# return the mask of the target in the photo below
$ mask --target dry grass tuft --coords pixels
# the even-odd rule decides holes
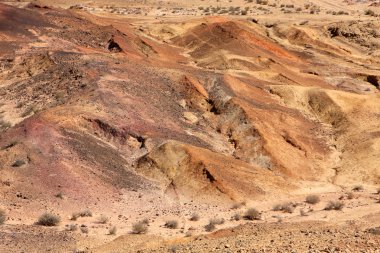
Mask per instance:
[[[179,224],[178,225],[178,221],[176,220],[168,220],[170,221],[166,221],[165,226],[167,228],[173,229],[177,229]]]
[[[247,210],[244,216],[245,219],[252,220],[259,220],[261,219],[261,215],[259,211],[254,208],[251,208]]]
[[[361,185],[358,185],[354,186],[352,190],[355,191],[363,191],[364,189],[365,188]]]
[[[237,221],[241,220],[242,218],[241,214],[237,213],[235,213],[232,217],[231,219]]]
[[[216,225],[210,222],[211,223],[209,223],[206,225],[204,227],[207,232],[211,232],[215,230],[216,229]]]
[[[288,213],[293,213],[296,205],[290,202],[286,202],[288,203],[279,204],[275,205],[272,209],[274,211],[282,211]]]
[[[116,235],[117,231],[117,227],[116,226],[112,226],[109,230],[109,235]]]
[[[355,195],[353,192],[348,192],[347,195],[347,199],[352,200],[350,199],[354,199]]]
[[[47,226],[56,226],[58,225],[60,221],[60,217],[54,214],[46,213],[44,213],[44,214],[40,216],[37,222],[38,225]]]
[[[78,228],[79,227],[75,224],[67,224],[66,226],[66,230],[69,231],[76,231]]]
[[[344,208],[344,203],[340,201],[330,201],[325,208],[325,210],[342,210],[343,206]]]
[[[106,224],[109,220],[109,218],[104,215],[102,215],[98,218],[98,222],[101,224]]]
[[[148,224],[146,222],[142,221],[138,222],[134,224],[133,224],[132,228],[132,232],[135,234],[144,234],[148,232]]]
[[[192,216],[190,217],[190,221],[199,221],[200,219],[200,215],[197,213],[196,213],[192,214]]]
[[[85,234],[88,234],[89,230],[87,226],[85,225],[81,225],[80,228],[81,232]]]
[[[91,211],[87,209],[88,210],[85,210],[78,212],[72,214],[71,219],[71,220],[75,221],[76,220],[80,217],[92,217],[93,215]]]
[[[319,203],[320,201],[320,200],[319,196],[315,195],[310,195],[306,197],[306,202],[309,204],[314,204],[312,205]]]
[[[7,216],[6,218],[6,214],[4,210],[0,209],[0,225],[4,224],[4,221],[5,223]]]

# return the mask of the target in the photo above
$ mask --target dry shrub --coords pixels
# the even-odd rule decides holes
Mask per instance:
[[[7,216],[6,218],[6,214],[4,210],[0,209],[0,225],[4,224],[4,221],[5,223]]]
[[[234,209],[238,209],[246,205],[246,203],[244,200],[243,202],[235,203],[233,204],[231,208]]]
[[[108,222],[109,218],[104,215],[102,215],[98,218],[98,222],[101,224],[106,224]]]
[[[236,213],[232,216],[232,220],[238,221],[242,219],[242,218],[241,214],[237,213]]]
[[[12,167],[20,167],[26,164],[27,163],[23,160],[17,159],[12,165]]]
[[[343,206],[344,208],[344,203],[340,201],[330,201],[325,208],[325,210],[342,210]]]
[[[289,213],[293,213],[295,208],[295,204],[294,204],[290,202],[286,202],[288,203],[279,204],[275,205],[272,209],[274,211],[281,211]]]
[[[135,234],[143,234],[147,233],[148,229],[148,224],[146,222],[142,221],[138,222],[134,224],[133,223],[132,232]]]
[[[355,196],[356,195],[352,192],[348,192],[347,195],[347,199],[351,199],[350,200],[354,198]]]
[[[92,213],[90,210],[87,209],[79,212],[77,212],[72,214],[71,219],[71,220],[75,221],[76,220],[80,217],[92,217],[93,214]]]
[[[168,220],[170,221],[166,221],[165,226],[167,228],[173,229],[177,229],[178,227],[178,221],[176,220]]]
[[[89,230],[87,226],[85,225],[81,225],[80,229],[82,233],[87,234],[88,234]]]
[[[216,225],[220,225],[225,223],[225,219],[223,218],[211,218],[209,222],[214,224]]]
[[[64,197],[63,193],[61,192],[60,192],[56,194],[55,197],[61,199],[65,198]]]
[[[78,228],[79,227],[75,224],[67,224],[66,226],[66,230],[69,231],[76,231]]]
[[[216,229],[216,225],[213,223],[209,222],[206,226],[205,224],[205,227],[204,227],[207,232],[210,232],[215,230]]]
[[[201,216],[197,213],[196,213],[192,214],[192,216],[190,217],[190,221],[199,221],[200,217]]]
[[[358,185],[354,186],[352,190],[355,191],[363,191],[364,189],[365,188],[361,185]]]
[[[117,227],[116,226],[112,226],[109,230],[109,235],[116,235],[117,231]]]
[[[380,227],[376,227],[372,228],[369,228],[366,232],[376,235],[380,235]]]
[[[316,204],[320,202],[320,200],[319,196],[315,195],[310,195],[306,197],[306,202],[309,204]]]
[[[307,212],[303,209],[300,209],[300,215],[303,216],[308,216]]]
[[[261,215],[259,211],[254,208],[251,208],[247,210],[244,216],[245,219],[252,220],[259,220],[261,219]]]
[[[37,222],[38,225],[47,226],[56,226],[58,225],[60,221],[60,217],[54,214],[47,213],[43,213],[39,218]]]

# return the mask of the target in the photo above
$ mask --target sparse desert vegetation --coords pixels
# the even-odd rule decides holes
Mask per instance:
[[[89,228],[85,225],[81,225],[80,227],[80,231],[84,234],[88,234],[89,232]]]
[[[78,229],[78,225],[76,224],[68,224],[65,226],[68,231],[77,231]]]
[[[288,213],[293,213],[296,205],[291,202],[285,202],[287,203],[277,204],[275,205],[272,210],[275,211],[282,211]]]
[[[355,191],[363,191],[364,189],[365,188],[361,185],[358,185],[354,186],[352,190]]]
[[[315,195],[308,195],[306,198],[306,202],[310,204],[316,204],[320,202],[320,200],[319,196]]]
[[[216,228],[216,224],[215,224],[211,222],[208,223],[208,224],[204,226],[206,232],[211,232],[215,230]]]
[[[73,213],[71,217],[71,220],[75,221],[80,217],[92,217],[92,212],[89,210],[88,209],[78,212]]]
[[[6,218],[6,214],[4,210],[2,209],[0,209],[0,225],[4,224],[4,221],[5,223],[7,216]]]
[[[177,229],[179,225],[177,220],[169,220],[165,222],[165,227],[168,228],[173,229]]]
[[[238,221],[242,219],[242,218],[241,214],[237,213],[236,213],[232,216],[232,220]]]
[[[146,222],[142,221],[138,222],[137,222],[133,224],[132,228],[132,232],[136,234],[144,234],[148,232],[148,224]]]
[[[98,218],[98,222],[101,224],[106,224],[109,220],[109,218],[107,216],[103,215],[102,215]]]
[[[341,201],[332,201],[328,202],[328,203],[325,208],[325,210],[342,210],[344,206],[344,203]]]
[[[60,219],[61,220],[59,216],[54,214],[48,213],[43,213],[38,219],[36,223],[37,224],[43,226],[56,226],[60,223]]]
[[[252,220],[260,220],[261,218],[261,214],[257,209],[253,208],[250,208],[245,212],[244,217],[245,219]]]
[[[13,162],[12,167],[20,167],[26,164],[26,162],[25,161],[21,159],[17,159],[17,160]]]
[[[349,199],[350,200],[355,198],[355,194],[352,192],[347,192],[346,196],[347,194],[347,199]]]
[[[116,226],[112,226],[109,230],[109,235],[116,235],[117,231],[117,227]]]
[[[197,213],[193,213],[190,218],[190,221],[199,221],[200,219],[200,215]]]

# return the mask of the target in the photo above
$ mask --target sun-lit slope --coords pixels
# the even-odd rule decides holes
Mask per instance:
[[[2,29],[0,33],[2,40],[0,86],[1,98],[0,163],[3,201],[0,205],[9,207],[12,224],[32,224],[41,212],[51,210],[66,218],[79,208],[108,214],[113,220],[123,223],[123,234],[142,213],[154,216],[179,212],[182,203],[228,205],[235,201],[276,200],[281,197],[316,192],[327,192],[357,184],[373,187],[379,183],[379,102],[377,62],[370,56],[376,53],[376,46],[370,49],[371,55],[360,55],[365,47],[356,44],[361,38],[352,39],[342,36],[347,27],[341,26],[340,36],[332,37],[326,25],[313,27],[289,26],[268,27],[260,23],[223,17],[194,18],[186,22],[173,19],[166,21],[146,21],[96,16],[80,11],[31,6],[21,9],[1,5],[0,19],[16,30]],[[64,194],[64,201],[57,198],[60,193]],[[129,216],[125,220],[115,213]]]
[[[273,92],[278,94],[283,99],[285,103],[292,107],[301,109],[307,114],[324,124],[332,126],[333,133],[336,139],[336,146],[339,153],[339,160],[335,167],[336,173],[334,178],[334,182],[340,184],[354,183],[357,179],[370,184],[374,183],[377,184],[379,179],[379,163],[378,159],[373,159],[379,152],[379,143],[378,130],[380,126],[378,115],[379,115],[379,106],[380,100],[379,93],[368,95],[360,95],[339,91],[328,91],[314,88],[286,87],[272,86]]]
[[[148,16],[131,18],[105,13],[94,15],[79,8],[65,10],[36,3],[18,8],[0,4],[0,184],[1,206],[10,218],[0,228],[0,238],[13,238],[15,230],[25,231],[27,239],[16,236],[18,251],[28,249],[28,243],[41,252],[65,235],[65,243],[59,246],[64,253],[78,244],[105,252],[122,247],[127,251],[135,246],[143,249],[163,247],[163,237],[179,236],[194,225],[196,233],[205,233],[204,224],[216,214],[225,219],[225,227],[246,222],[231,220],[231,216],[243,210],[231,209],[232,204],[245,202],[261,211],[264,231],[301,228],[306,220],[322,220],[321,233],[330,222],[360,219],[376,212],[374,190],[380,182],[380,133],[379,60],[375,57],[379,53],[377,25],[373,20],[330,22],[301,22],[274,17],[256,20],[235,17],[153,18]],[[51,237],[45,236],[42,244],[34,243],[41,227],[32,225],[42,212],[58,213],[63,221]],[[273,204],[282,200],[297,201],[296,213],[283,214],[288,224],[276,223],[279,214],[272,210]],[[149,236],[129,235],[132,224],[145,218],[150,219]],[[326,212],[323,205],[339,197],[347,204],[343,212]],[[75,222],[90,227],[90,233],[83,237],[64,227]],[[314,207],[304,202],[305,194],[318,193],[323,201]],[[93,211],[94,217],[81,218],[77,221],[70,220],[71,214],[86,209]],[[162,227],[165,221],[175,217],[185,229],[173,230]],[[349,200],[346,192],[354,185],[363,185],[365,190]],[[122,236],[110,244],[102,245],[115,238],[105,234],[115,224]],[[235,238],[235,231],[223,230],[209,236],[224,239],[225,233]],[[188,221],[193,212],[203,215],[198,223]],[[111,219],[105,225],[96,220],[104,214]],[[253,234],[255,227],[241,226],[243,232]],[[309,210],[306,216],[298,214],[301,209]],[[310,227],[320,223],[312,221]]]
[[[345,111],[333,111],[335,103],[328,112],[321,99],[335,87],[325,82],[323,77],[307,73],[313,61],[293,49],[288,49],[268,36],[264,27],[258,24],[219,18],[210,18],[196,21],[196,25],[182,27],[183,31],[172,36],[169,43],[163,44],[155,35],[151,37],[146,33],[116,19],[104,19],[63,11],[63,18],[67,31],[58,33],[56,40],[63,42],[55,46],[50,45],[52,33],[34,24],[30,24],[34,36],[50,47],[50,54],[43,55],[45,48],[41,47],[20,67],[14,64],[7,75],[28,70],[31,74],[7,84],[9,91],[5,106],[10,106],[28,78],[42,81],[34,83],[30,95],[21,97],[21,107],[6,113],[6,118],[13,116],[14,123],[24,120],[29,114],[21,115],[23,110],[33,107],[34,115],[24,127],[28,133],[28,126],[35,121],[50,131],[52,125],[57,132],[57,145],[72,152],[80,158],[69,160],[59,153],[51,154],[69,170],[81,168],[80,164],[95,163],[100,175],[106,166],[99,155],[82,153],[91,142],[93,146],[89,151],[100,149],[118,161],[117,170],[104,178],[111,180],[127,177],[133,188],[137,177],[148,184],[152,179],[163,192],[171,187],[185,196],[197,196],[197,186],[187,188],[188,173],[194,173],[194,183],[198,180],[204,184],[201,188],[214,188],[216,196],[221,194],[216,189],[228,189],[221,192],[229,199],[271,193],[271,184],[264,186],[259,178],[253,176],[251,187],[246,187],[247,193],[241,192],[239,185],[223,178],[224,173],[215,168],[209,172],[212,178],[222,177],[214,182],[203,181],[205,172],[198,167],[199,153],[185,152],[191,162],[185,171],[180,167],[176,169],[175,176],[171,175],[168,165],[156,159],[172,160],[171,152],[167,153],[165,142],[175,140],[171,145],[182,151],[192,147],[208,149],[210,159],[215,156],[235,164],[242,162],[249,173],[262,173],[268,179],[273,178],[273,189],[281,189],[288,192],[290,186],[297,188],[297,180],[333,182],[338,161],[336,157],[344,145],[335,143],[335,128],[344,126],[348,129],[355,129]],[[75,57],[85,64],[72,67],[68,74],[59,75],[52,81],[58,85],[44,86],[44,78],[64,62],[72,62]],[[326,89],[312,96],[298,95],[305,101],[282,100],[284,92],[296,92],[307,85]],[[58,18],[50,19],[47,13],[60,13],[56,10],[32,9],[33,15],[42,15],[46,26],[54,27],[60,24]],[[155,167],[160,176],[146,171],[146,161],[156,161]],[[230,75],[212,74],[210,68],[235,70]],[[10,169],[12,161],[17,156],[9,152],[3,156]],[[181,49],[188,53],[190,61],[196,61],[197,68],[193,68],[181,54]],[[232,170],[230,178],[250,178],[237,170]],[[75,30],[73,19],[83,19],[79,32]],[[33,138],[42,138],[41,134],[25,137],[26,143],[33,143]],[[105,31],[98,37],[83,32],[86,28],[97,33]],[[23,48],[27,49],[36,44],[34,40],[24,42]],[[27,159],[28,150],[34,149],[28,144],[22,156]],[[13,141],[10,137],[3,137],[3,146]],[[244,77],[239,74],[242,65],[247,73]],[[17,130],[10,129],[8,136],[17,135]],[[173,65],[168,59],[183,62],[179,65]],[[71,78],[69,82],[61,82],[66,75]],[[166,70],[168,66],[176,67],[174,72]],[[352,160],[348,157],[343,163],[352,164]],[[106,26],[101,28],[87,19]],[[73,89],[73,83],[78,83],[78,88]],[[376,178],[376,169],[370,174]],[[284,179],[289,181],[289,185],[282,183]],[[369,127],[376,129],[376,122]],[[30,169],[40,166],[31,164]],[[89,43],[96,38],[99,42]],[[22,61],[21,55],[15,62]],[[157,61],[156,69],[152,68]],[[44,161],[43,157],[36,160]]]

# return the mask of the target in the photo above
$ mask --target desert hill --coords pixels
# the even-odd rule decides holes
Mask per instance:
[[[224,2],[202,1],[196,9],[197,2],[174,1],[112,1],[107,5],[94,1],[79,3],[66,1],[10,2],[0,3],[0,206],[8,217],[0,227],[0,252],[79,252],[83,249],[89,252],[198,252],[246,252],[266,249],[270,237],[283,238],[267,248],[269,253],[327,249],[333,252],[343,249],[378,250],[379,197],[376,193],[380,183],[380,59],[379,17],[365,10],[375,8],[371,2],[331,4],[324,1],[296,1],[275,5],[244,1]],[[47,228],[34,223],[45,212],[58,215],[61,221],[57,227]],[[131,234],[133,224],[147,218],[150,227],[146,235]],[[244,219],[243,211],[251,207],[258,209],[260,217],[251,222]],[[219,218],[218,231],[211,233],[205,226],[210,218]],[[333,211],[324,210],[329,201],[340,201],[343,208]],[[307,195],[317,195],[322,200],[315,203],[304,202]],[[169,219],[180,223],[173,230],[164,226]],[[284,210],[273,208],[275,204],[292,202]],[[117,227],[117,238],[106,233]],[[199,214],[199,220],[188,221],[193,214]],[[221,8],[205,12],[209,5]],[[333,241],[328,233],[333,230],[336,237]],[[300,241],[289,247],[290,240]],[[229,6],[242,6],[232,10]]]

